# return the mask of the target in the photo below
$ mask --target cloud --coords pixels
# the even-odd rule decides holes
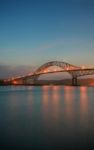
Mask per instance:
[[[6,78],[15,76],[24,75],[25,75],[34,71],[35,69],[35,67],[31,66],[10,66],[4,65],[0,65],[0,78]]]

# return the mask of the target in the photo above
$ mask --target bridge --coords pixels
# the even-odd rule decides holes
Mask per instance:
[[[69,73],[72,79],[72,84],[73,86],[77,86],[78,85],[77,82],[78,77],[84,76],[87,75],[93,75],[94,73],[94,68],[79,67],[74,65],[69,64],[69,63],[58,61],[51,61],[53,62],[48,62],[39,67],[39,68],[32,73],[24,76],[15,77],[13,78],[7,79],[4,81],[8,83],[19,84],[21,82],[23,84],[27,84],[31,83],[32,84],[36,84],[37,81],[40,75],[41,76],[43,74],[47,74],[52,73],[63,72],[61,73],[65,72]],[[51,70],[49,68],[53,66],[57,66],[60,69],[56,70],[58,69]]]

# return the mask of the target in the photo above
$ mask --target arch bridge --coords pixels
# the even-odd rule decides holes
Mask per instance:
[[[39,77],[40,76],[43,74],[53,73],[60,72],[66,72],[70,74],[72,78],[72,85],[75,86],[77,85],[77,78],[81,76],[90,75],[94,74],[94,68],[84,68],[69,64],[69,63],[58,61],[50,61],[52,62],[48,62],[39,67],[36,71],[31,74],[24,76],[17,77],[12,79],[8,79],[8,81],[16,81],[14,82],[21,80],[23,80],[23,83],[26,84],[30,79],[32,83],[35,84]],[[51,68],[52,66],[56,66],[59,67],[59,70],[49,70],[50,66]]]

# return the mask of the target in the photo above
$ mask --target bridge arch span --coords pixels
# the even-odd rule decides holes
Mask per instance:
[[[67,69],[80,69],[80,67],[75,66],[65,62],[57,61],[50,61],[52,62],[48,62],[39,67],[35,72],[35,74],[41,73],[46,69],[52,66],[56,66],[62,68],[60,69],[66,70],[67,73]]]

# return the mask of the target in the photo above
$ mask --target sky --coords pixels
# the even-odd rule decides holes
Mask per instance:
[[[0,0],[0,78],[20,74],[25,74],[32,71],[47,62],[56,60],[59,61],[63,61],[79,66],[83,65],[88,66],[94,66],[94,0]]]

